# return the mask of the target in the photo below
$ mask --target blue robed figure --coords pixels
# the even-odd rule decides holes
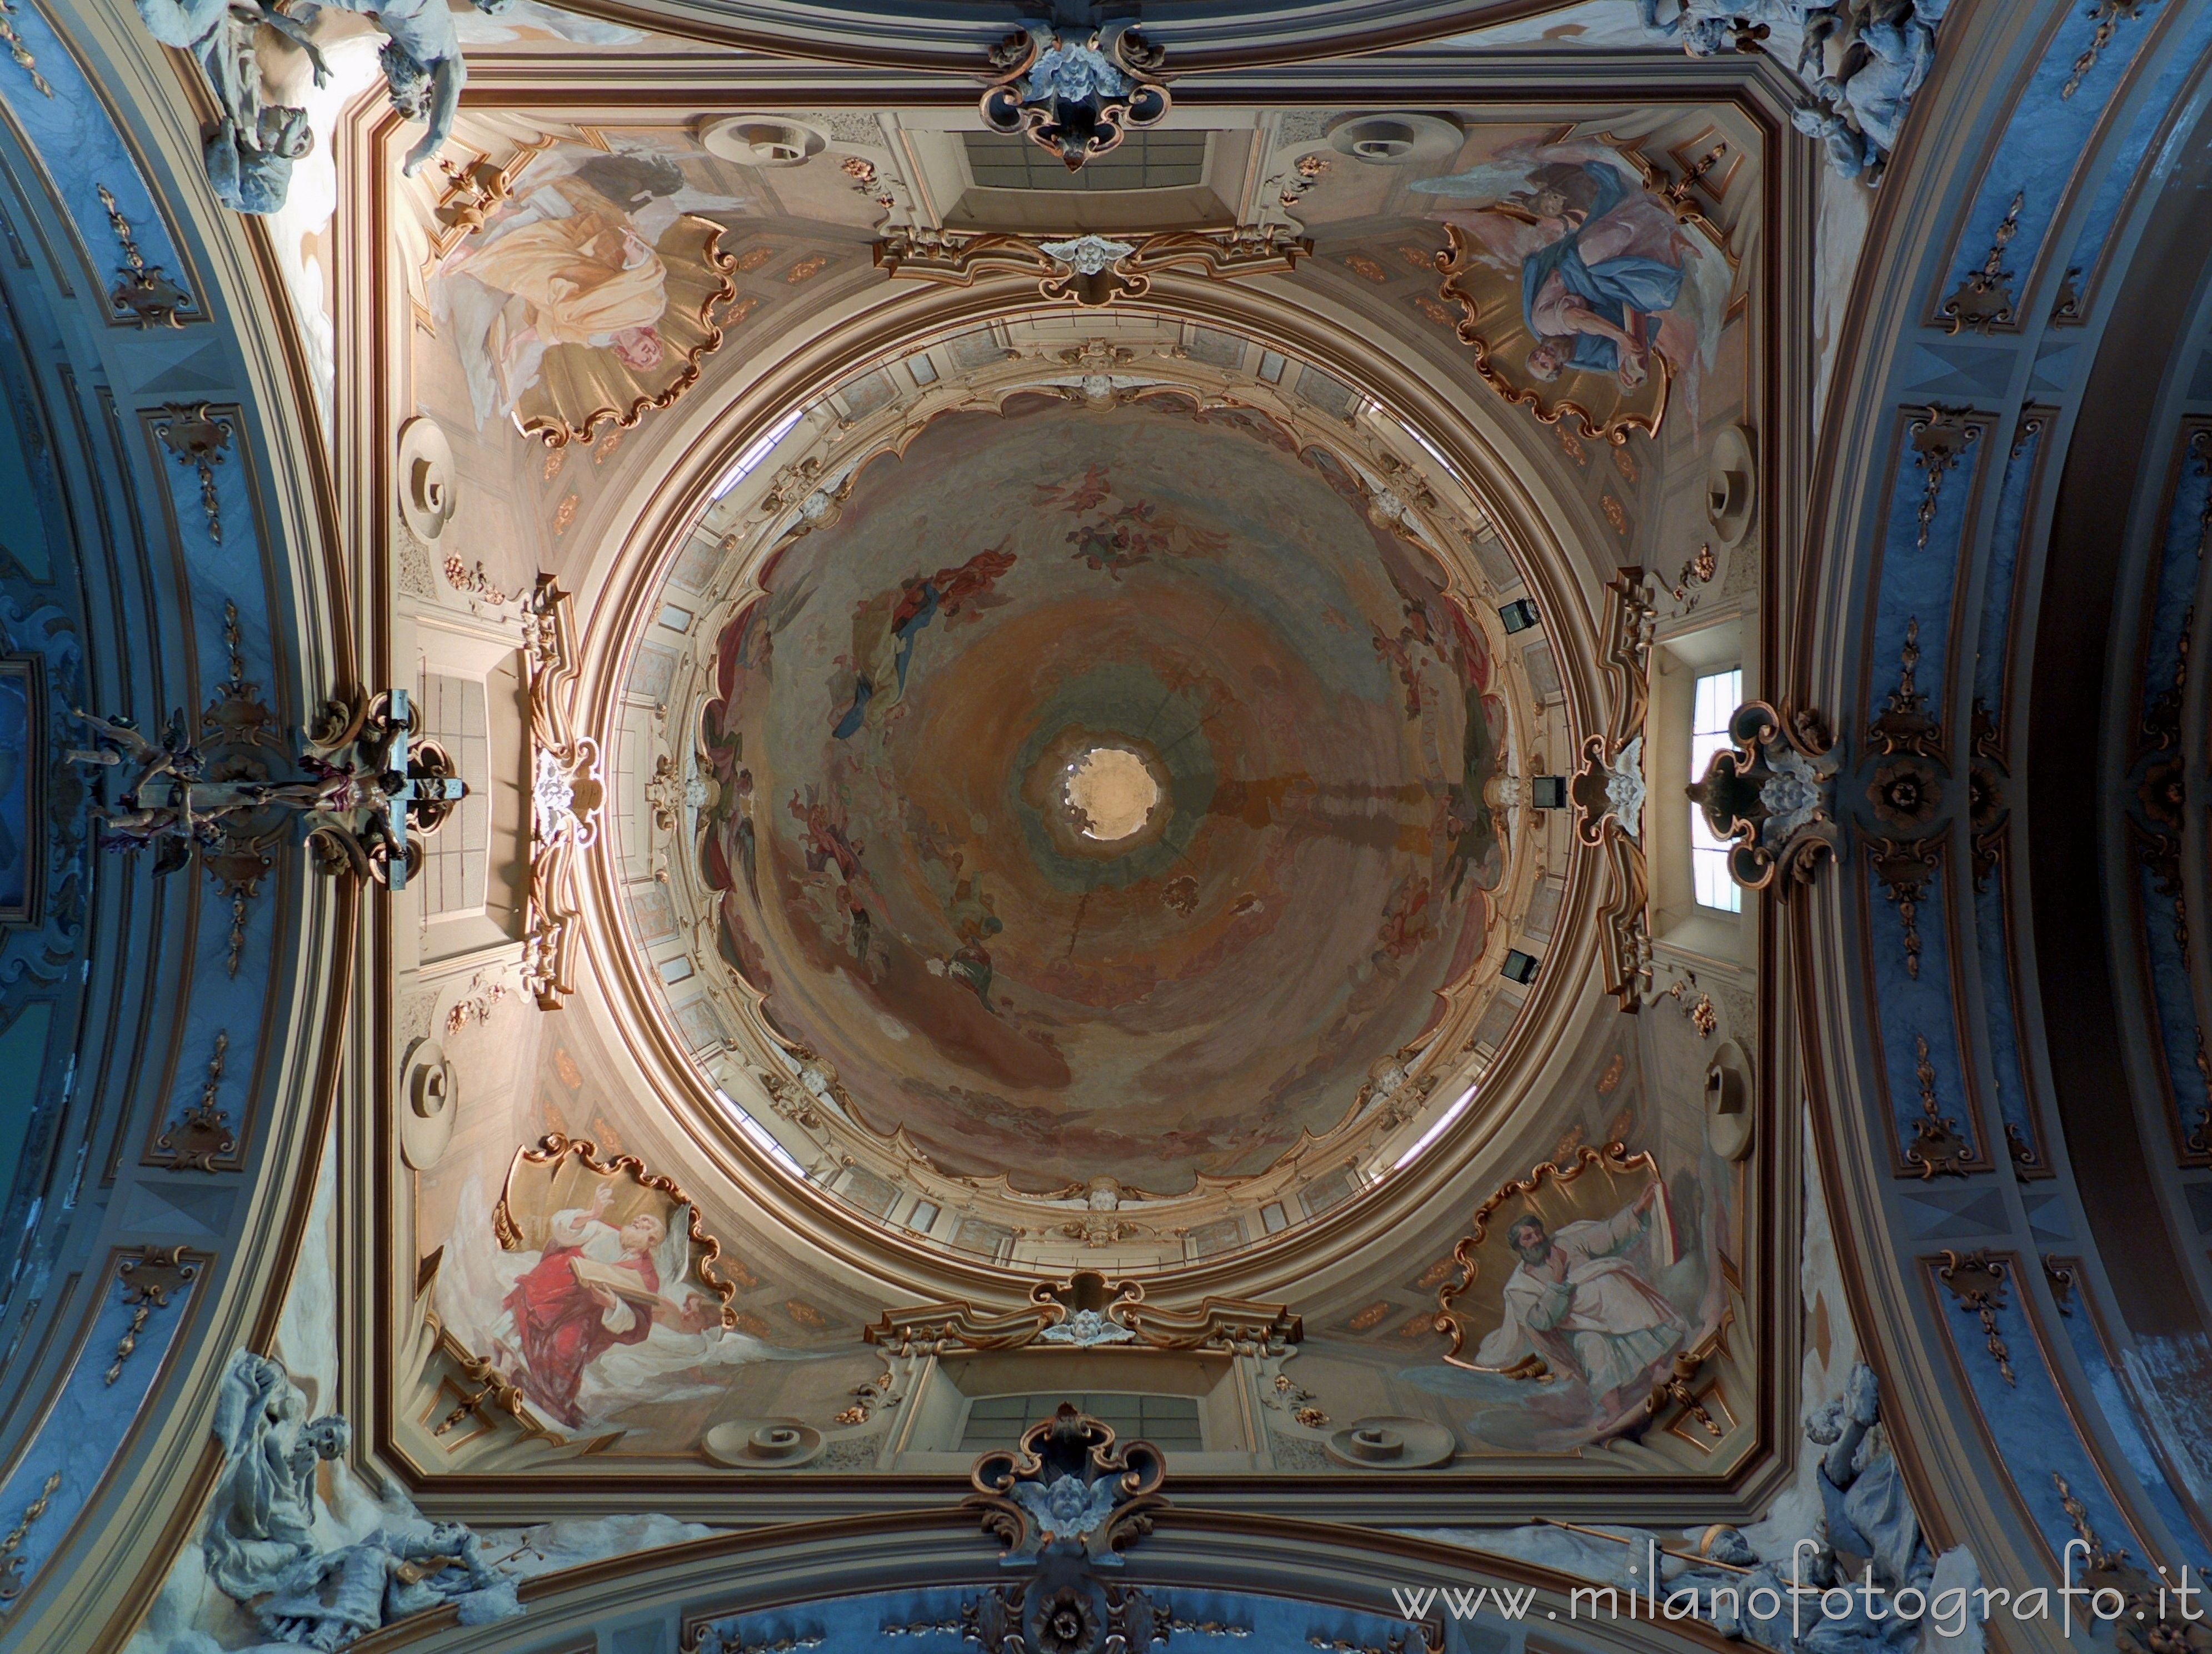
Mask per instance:
[[[1565,367],[1614,374],[1620,368],[1620,342],[1640,338],[1632,319],[1672,309],[1680,294],[1685,275],[1680,265],[1626,250],[1640,238],[1638,226],[1611,216],[1631,192],[1616,168],[1585,161],[1580,168],[1595,187],[1588,214],[1556,240],[1528,254],[1521,265],[1524,318],[1547,362],[1532,354],[1531,366],[1547,378]],[[1577,311],[1601,326],[1575,326]],[[1554,222],[1568,222],[1563,205]]]

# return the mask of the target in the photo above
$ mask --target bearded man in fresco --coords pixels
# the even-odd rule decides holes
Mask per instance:
[[[1506,1237],[1518,1260],[1503,1290],[1504,1323],[1482,1341],[1475,1359],[1485,1369],[1508,1370],[1534,1354],[1583,1379],[1601,1417],[1617,1412],[1641,1381],[1680,1347],[1687,1329],[1681,1317],[1639,1270],[1629,1253],[1647,1249],[1659,1268],[1675,1261],[1672,1225],[1662,1186],[1655,1182],[1631,1205],[1611,1219],[1570,1223],[1552,1234],[1534,1213],[1516,1219]]]
[[[653,1212],[639,1212],[617,1231],[600,1220],[599,1209],[560,1213],[541,1260],[518,1280],[504,1302],[513,1319],[522,1365],[515,1378],[526,1393],[571,1429],[585,1422],[576,1401],[585,1370],[591,1361],[613,1346],[641,1343],[649,1335],[661,1283],[653,1254],[667,1233],[665,1221]],[[635,1275],[635,1290],[603,1279],[617,1271]],[[605,1237],[599,1231],[610,1231],[616,1243],[616,1256],[602,1263]],[[579,1262],[601,1266],[579,1273]]]

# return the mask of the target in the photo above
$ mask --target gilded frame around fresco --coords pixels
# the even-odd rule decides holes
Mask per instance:
[[[1455,1300],[1474,1287],[1480,1266],[1473,1253],[1485,1243],[1491,1219],[1509,1200],[1534,1195],[1547,1184],[1569,1184],[1595,1167],[1616,1176],[1647,1173],[1654,1183],[1664,1182],[1656,1160],[1646,1151],[1628,1154],[1625,1144],[1616,1141],[1601,1146],[1589,1144],[1579,1148],[1571,1162],[1545,1161],[1534,1168],[1526,1177],[1512,1180],[1498,1189],[1476,1209],[1468,1232],[1455,1245],[1451,1257],[1462,1271],[1460,1277],[1440,1288],[1434,1329],[1451,1338],[1451,1345],[1442,1359],[1450,1365],[1472,1371],[1498,1372],[1507,1377],[1548,1383],[1553,1376],[1540,1357],[1531,1355],[1505,1369],[1486,1367],[1460,1357],[1468,1336],[1462,1316],[1453,1308]]]
[[[596,1143],[586,1139],[572,1139],[555,1132],[545,1136],[538,1148],[520,1147],[511,1160],[492,1214],[493,1231],[503,1250],[520,1250],[524,1237],[509,1204],[516,1175],[526,1164],[548,1168],[548,1177],[556,1173],[561,1162],[572,1157],[592,1173],[605,1177],[627,1176],[639,1187],[661,1194],[673,1204],[689,1211],[687,1237],[697,1250],[693,1256],[693,1269],[702,1283],[719,1296],[720,1324],[726,1330],[735,1329],[738,1317],[733,1305],[736,1284],[714,1267],[721,1256],[721,1243],[702,1227],[697,1202],[671,1178],[650,1172],[636,1157],[621,1153],[605,1161],[598,1158]]]

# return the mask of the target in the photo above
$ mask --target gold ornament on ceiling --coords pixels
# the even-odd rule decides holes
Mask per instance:
[[[1155,274],[1171,270],[1192,271],[1208,280],[1228,280],[1287,272],[1312,251],[1312,240],[1277,226],[1215,231],[1166,231],[1141,234],[1126,241],[1091,232],[1060,240],[1013,233],[894,228],[875,245],[874,263],[891,276],[922,279],[964,288],[993,275],[1034,276],[1044,298],[1094,307],[1147,295]]]
[[[988,54],[992,82],[980,101],[985,124],[1002,135],[1022,135],[1059,158],[1071,173],[1118,146],[1127,131],[1149,127],[1165,118],[1172,98],[1158,76],[1166,53],[1125,21],[1076,40],[1035,25],[1005,37]]]

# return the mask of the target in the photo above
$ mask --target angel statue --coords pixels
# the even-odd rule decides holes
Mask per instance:
[[[402,166],[403,175],[412,177],[434,157],[449,135],[468,71],[447,0],[319,0],[331,8],[369,15],[387,38],[379,54],[392,106],[404,119],[426,121],[428,130],[408,154]],[[511,0],[470,0],[478,11],[493,15],[505,9]]]
[[[313,20],[292,16],[270,0],[135,0],[143,21],[155,40],[189,53],[198,65],[222,114],[203,157],[217,198],[238,211],[272,214],[285,203],[293,164],[311,151],[313,141],[305,109],[265,101],[256,36],[268,26],[307,54],[316,87],[326,84],[330,69],[312,33]],[[367,14],[387,37],[379,56],[392,106],[404,119],[425,121],[428,130],[405,157],[402,173],[411,177],[434,157],[450,133],[467,70],[447,0],[320,0],[324,8]],[[482,12],[497,12],[509,0],[471,0]]]
[[[1793,113],[1793,125],[1820,143],[1836,172],[1844,177],[1877,176],[1895,142],[1911,100],[1933,67],[1936,28],[1948,11],[1950,0],[1637,0],[1644,28],[1680,42],[1691,56],[1708,56],[1762,41],[1784,31],[1797,31],[1796,74],[1814,98]]]
[[[1034,1521],[1041,1542],[1048,1545],[1059,1540],[1080,1541],[1093,1532],[1112,1514],[1116,1501],[1117,1482],[1111,1475],[1087,1483],[1073,1474],[1063,1474],[1048,1481],[1017,1481],[1012,1487],[1014,1499]]]
[[[268,1590],[281,1573],[313,1551],[318,1464],[341,1456],[349,1443],[349,1426],[340,1414],[308,1418],[306,1397],[279,1363],[246,1350],[235,1354],[218,1392],[213,1432],[225,1450],[226,1462],[210,1507],[203,1539],[209,1577],[225,1592],[243,1601]]]
[[[501,1575],[483,1554],[483,1541],[462,1523],[447,1522],[380,1529],[358,1543],[301,1558],[273,1580],[268,1597],[256,1604],[255,1614],[267,1633],[279,1640],[328,1654],[380,1627],[434,1608],[454,1604],[463,1625],[483,1624],[521,1614],[514,1579]]]

